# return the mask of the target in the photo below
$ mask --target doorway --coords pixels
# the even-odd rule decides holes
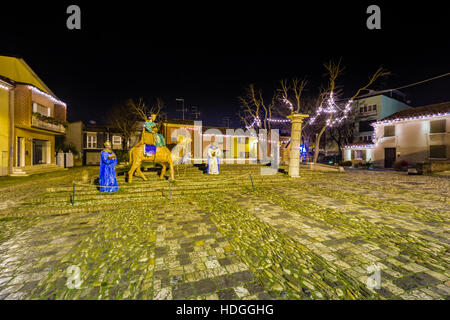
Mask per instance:
[[[385,168],[393,168],[393,165],[396,160],[396,148],[385,148]]]
[[[48,156],[47,151],[48,145],[48,141],[45,140],[33,139],[33,165],[37,165],[44,164],[48,163]]]
[[[16,151],[17,149],[16,158],[17,162],[16,163],[17,167],[24,167],[25,165],[25,138],[21,137],[17,137],[17,146]]]

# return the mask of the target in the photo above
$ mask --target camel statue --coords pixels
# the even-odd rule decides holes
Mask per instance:
[[[173,164],[171,151],[165,146],[156,148],[156,153],[151,156],[147,156],[144,154],[145,144],[154,144],[153,134],[146,132],[144,127],[140,142],[130,149],[129,153],[129,157],[131,168],[128,174],[128,182],[131,184],[134,173],[137,172],[142,179],[146,181],[147,180],[145,176],[141,170],[141,166],[143,162],[149,162],[161,164],[163,168],[160,177],[162,179],[164,178],[167,168],[169,165],[170,176],[170,180],[174,181],[174,168]]]
[[[140,142],[130,149],[129,153],[129,157],[131,168],[128,174],[128,182],[131,183],[135,172],[137,172],[142,179],[146,181],[147,180],[144,174],[142,173],[141,168],[142,163],[147,162],[157,163],[162,165],[162,171],[160,177],[162,179],[164,178],[167,168],[169,165],[170,176],[170,180],[174,181],[174,162],[178,163],[181,159],[180,154],[172,154],[168,147],[165,146],[156,148],[156,154],[147,157],[144,153],[145,144],[154,144],[154,139],[153,134],[147,132],[144,127]],[[180,136],[178,141],[181,148],[182,151],[190,141],[191,143],[191,138],[183,139],[183,136]]]

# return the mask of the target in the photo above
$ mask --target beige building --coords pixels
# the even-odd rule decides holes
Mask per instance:
[[[0,175],[24,176],[31,173],[57,170],[61,169],[55,163],[55,136],[65,135],[66,115],[66,104],[57,98],[54,94],[21,58],[0,56],[0,138],[1,169]]]
[[[405,161],[409,167],[413,167],[418,163],[448,163],[450,159],[450,102],[403,110],[381,120],[373,124],[375,130],[374,135],[373,144],[345,146],[344,153],[345,160],[358,161],[370,161],[374,163],[375,167],[382,168],[392,168],[396,161]]]

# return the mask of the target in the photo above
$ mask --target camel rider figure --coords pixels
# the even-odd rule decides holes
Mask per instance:
[[[145,149],[144,153],[148,156],[150,156],[156,153],[156,148],[165,146],[165,140],[163,135],[159,133],[157,133],[157,126],[155,122],[156,118],[156,114],[152,114],[150,118],[145,123],[145,129],[149,134],[146,139],[144,136]]]

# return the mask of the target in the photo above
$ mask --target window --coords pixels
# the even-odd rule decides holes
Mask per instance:
[[[367,106],[364,106],[364,112],[367,112],[368,108]]]
[[[364,108],[362,106],[360,109],[360,113],[363,113],[364,112]]]
[[[372,107],[372,111],[377,111],[377,105],[373,105]]]
[[[444,119],[442,120],[430,121],[430,133],[445,133],[446,131],[446,120]]]
[[[34,113],[38,113],[44,116],[50,117],[50,108],[39,104],[34,102],[33,105],[33,111]]]
[[[358,150],[356,151],[355,152],[355,160],[362,160],[363,158],[363,152],[362,150]]]
[[[384,137],[394,137],[395,135],[395,126],[385,126],[384,129]]]
[[[122,143],[122,138],[123,137],[119,136],[114,135],[112,138],[112,144],[115,145],[121,145]]]
[[[360,121],[359,124],[359,132],[373,132],[374,130],[374,128],[370,125],[375,121]]]
[[[371,112],[372,110],[372,106],[368,106],[368,112]]]
[[[437,159],[446,159],[447,157],[447,146],[445,145],[437,145],[433,146],[430,146],[430,158]]]
[[[97,148],[97,135],[95,134],[88,134],[87,137],[87,148],[93,149],[91,148]]]

